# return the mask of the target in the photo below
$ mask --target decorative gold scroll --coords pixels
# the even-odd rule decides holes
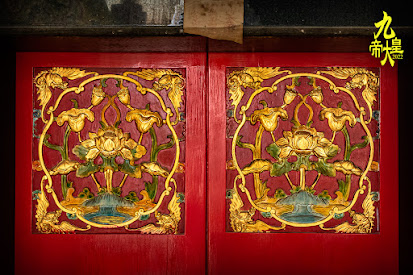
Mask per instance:
[[[86,231],[92,228],[125,228],[130,231],[137,231],[148,234],[177,234],[181,215],[181,204],[184,200],[184,195],[178,192],[175,174],[184,172],[184,164],[180,162],[180,144],[182,140],[175,131],[175,126],[182,121],[182,97],[184,93],[185,79],[181,74],[170,70],[146,69],[120,74],[100,74],[75,68],[64,68],[57,67],[47,70],[41,71],[34,79],[41,108],[39,116],[44,124],[39,139],[38,152],[39,160],[34,162],[34,170],[44,172],[39,189],[33,192],[36,202],[36,228],[41,233],[72,233],[76,231]],[[153,95],[160,106],[160,110],[152,110],[149,104],[142,109],[133,106],[131,98],[139,93],[144,96]],[[134,191],[122,196],[122,189],[132,178],[135,183],[141,181],[144,173],[152,177],[152,182],[144,182],[145,189],[140,191],[141,200]],[[63,102],[71,96],[85,93],[86,87],[91,93],[89,106],[80,107],[76,99],[72,97],[73,107],[62,111]],[[78,178],[86,178],[96,187],[97,195],[87,188],[75,195],[76,182],[69,182],[68,177],[69,173]],[[174,159],[169,168],[158,162],[158,152],[168,149],[174,150]],[[62,144],[51,144],[50,137],[57,137],[57,133],[49,131],[54,124],[65,129]],[[51,148],[61,154],[62,160],[52,167],[44,161]],[[154,127],[169,129],[168,143],[159,144]],[[120,126],[121,122],[136,126],[138,136],[134,137]],[[63,212],[71,219],[82,221],[83,227],[75,226],[68,220],[59,221]],[[100,128],[96,131],[90,130],[86,133],[85,124],[100,121]],[[104,84],[109,78],[118,82],[115,93]],[[114,172],[124,173],[121,182],[115,186],[114,179]],[[150,136],[152,147],[147,147],[142,143],[144,135]],[[48,211],[50,195],[58,210]],[[69,146],[69,135],[75,135],[78,142],[73,146]],[[140,83],[140,79],[152,81],[152,87],[145,87]],[[158,221],[157,225],[143,222],[152,216]],[[107,118],[109,108],[115,111],[115,120]],[[60,191],[55,183],[59,177],[62,186]],[[146,154],[150,154],[150,161],[142,161]],[[126,115],[122,114],[121,105],[127,108]],[[70,80],[77,80],[81,84],[71,85]],[[105,183],[98,179],[98,173],[103,175]],[[170,214],[163,214],[164,209],[166,204]],[[160,178],[164,178],[164,187],[160,186]],[[120,158],[124,161],[118,164],[114,158]],[[131,228],[135,222],[143,226]],[[136,91],[130,91],[128,87],[136,87]],[[97,159],[101,160],[102,164],[96,164]],[[168,91],[167,96],[163,96],[164,91]],[[157,197],[157,191],[162,191]],[[167,106],[172,105],[173,109]]]
[[[287,226],[294,227],[318,227],[324,230],[346,233],[370,233],[374,225],[375,211],[371,181],[367,176],[368,171],[377,171],[377,162],[373,161],[374,153],[373,138],[368,126],[372,122],[374,104],[379,86],[379,77],[373,72],[363,68],[330,68],[312,73],[295,73],[275,67],[253,67],[231,72],[227,77],[228,97],[233,108],[229,114],[237,126],[232,134],[231,158],[227,162],[227,170],[236,170],[237,174],[233,180],[234,188],[227,191],[227,196],[230,200],[229,226],[236,232],[259,232],[284,230]],[[316,193],[315,187],[323,177],[335,178],[339,174],[344,175],[345,181],[337,180],[339,188],[333,200],[326,190]],[[291,186],[290,195],[282,189],[276,189],[273,196],[269,196],[270,189],[262,173],[268,173],[278,182],[285,181]],[[358,167],[350,160],[351,152],[368,147],[369,154],[364,167]],[[326,96],[330,97],[338,94],[354,105],[354,110],[342,108],[342,101],[336,106],[327,106]],[[348,128],[358,127],[364,131],[365,137],[363,143],[355,143],[351,141]],[[248,129],[257,129],[253,135],[256,142],[250,143],[242,141],[241,130],[248,124],[253,125]],[[249,165],[239,166],[238,151],[248,149],[253,153]],[[346,213],[352,218],[352,223],[347,222],[331,227],[325,226],[330,220],[343,218]],[[312,91],[302,94],[297,88],[303,78],[307,79]],[[327,124],[331,132],[321,131],[312,126],[314,119]],[[283,98],[283,103],[279,106],[271,106],[264,100],[275,96]],[[278,128],[280,121],[290,121],[290,128],[283,131]],[[262,142],[264,133],[271,135],[272,143],[267,146]],[[300,121],[298,113],[304,110],[308,113],[308,121]],[[307,174],[311,171],[316,171],[317,175],[313,182],[308,183]],[[358,213],[353,209],[359,200],[363,200],[362,205],[363,213]],[[271,225],[257,217],[257,210],[263,217],[276,220]],[[358,178],[357,188],[350,197],[353,178]],[[341,148],[335,140],[341,134],[346,145]],[[300,173],[297,183],[290,176],[291,170]],[[263,108],[251,109],[258,97]],[[336,84],[336,79],[349,80],[344,87]],[[264,148],[273,159],[264,159],[262,154]],[[363,104],[369,108],[369,118],[365,120],[366,112]],[[247,176],[253,174],[253,185],[249,184]],[[357,93],[361,93],[364,102],[359,102]],[[322,88],[321,82],[327,83],[329,89]],[[339,152],[344,152],[342,159],[337,157]],[[246,210],[244,200],[251,206]],[[315,113],[314,103],[319,111]],[[296,161],[288,161],[293,156]],[[250,128],[258,124],[258,128]]]

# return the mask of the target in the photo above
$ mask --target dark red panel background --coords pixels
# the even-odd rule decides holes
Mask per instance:
[[[256,273],[264,271],[271,271],[275,273],[297,274],[301,272],[323,274],[396,274],[398,269],[398,171],[397,80],[397,69],[389,66],[381,67],[378,59],[374,59],[370,54],[358,53],[211,53],[209,56],[208,133],[208,269],[212,274]],[[238,233],[226,232],[226,202],[225,198],[226,180],[226,145],[225,141],[226,131],[226,72],[228,67],[257,67],[331,67],[335,66],[380,67],[380,111],[381,119],[380,160],[380,232],[375,234],[297,233],[282,234],[248,233]]]
[[[15,273],[71,274],[75,273],[110,274],[131,274],[135,273],[156,274],[163,274],[170,270],[182,274],[201,274],[205,272],[205,214],[206,210],[205,183],[206,168],[205,161],[205,67],[206,53],[200,53],[77,53],[18,53],[16,68],[16,160],[15,247]],[[53,67],[52,66],[93,68],[184,68],[186,73],[186,141],[185,200],[185,230],[183,235],[160,235],[116,234],[92,234],[84,235],[78,234],[60,235],[32,234],[31,221],[32,204],[31,191],[31,163],[32,109],[33,67]]]

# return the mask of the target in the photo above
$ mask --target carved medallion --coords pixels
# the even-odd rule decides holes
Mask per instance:
[[[126,233],[131,232],[157,234],[184,234],[183,207],[184,200],[185,136],[185,69],[86,69],[54,67],[54,68],[35,68],[34,87],[33,138],[33,232],[44,233]]]
[[[379,231],[378,215],[379,185],[378,165],[379,153],[379,70],[375,68],[302,68],[253,67],[249,68],[228,68],[227,73],[227,224],[227,230],[238,232],[316,232],[373,233]]]

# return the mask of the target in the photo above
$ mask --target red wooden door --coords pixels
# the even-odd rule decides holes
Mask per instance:
[[[16,212],[15,237],[16,274],[52,274],[56,273],[71,274],[77,273],[100,274],[163,274],[172,272],[178,274],[201,274],[205,272],[205,175],[206,171],[205,158],[205,54],[168,54],[164,53],[138,54],[94,53],[19,53],[17,57],[16,140]]]
[[[367,54],[293,53],[211,53],[209,57],[208,130],[208,269],[211,274],[248,274],[260,272],[295,274],[299,272],[325,274],[356,274],[395,273],[398,268],[397,110],[397,70],[389,66],[381,67],[378,61]]]
[[[299,272],[328,274],[367,273],[392,273],[397,269],[398,249],[397,120],[397,88],[396,69],[382,66],[368,54],[210,53],[206,72],[206,53],[180,53],[122,54],[108,53],[22,53],[17,55],[16,158],[16,218],[15,233],[16,273],[81,273],[114,274],[124,273],[175,274],[283,272],[294,274]],[[208,101],[204,101],[208,74]]]

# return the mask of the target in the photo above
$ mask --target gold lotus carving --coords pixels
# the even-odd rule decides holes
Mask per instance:
[[[378,92],[379,80],[375,73],[363,68],[329,68],[312,73],[295,73],[275,67],[253,67],[231,72],[227,77],[228,100],[234,108],[228,113],[237,129],[229,135],[232,140],[230,157],[227,161],[227,170],[234,170],[238,173],[234,176],[233,172],[226,174],[233,182],[233,188],[227,191],[227,196],[230,200],[229,213],[229,224],[234,232],[259,232],[287,230],[287,228],[317,226],[323,230],[345,233],[371,233],[374,226],[375,207],[371,181],[367,174],[370,171],[378,171],[378,163],[373,161],[374,153],[373,139],[369,126],[372,119],[374,103]],[[327,190],[318,188],[323,177],[336,178],[338,188],[333,195]],[[363,150],[369,153],[362,167],[358,167],[351,159],[352,151]],[[364,132],[363,141],[358,143],[351,140],[349,128],[356,128]],[[334,98],[337,94],[346,97],[345,109],[341,100],[336,107],[331,105],[325,98]],[[245,141],[242,135],[247,134],[244,129],[249,129],[256,140],[251,143]],[[303,84],[303,79],[309,80],[310,92],[305,93],[297,87]],[[347,219],[351,219],[333,227],[327,227],[331,219]],[[272,97],[282,96],[283,102],[282,106],[270,106],[269,102],[275,102]],[[284,188],[272,189],[283,181],[287,182],[291,189],[289,194]],[[246,154],[239,155],[242,150],[250,150],[253,156],[249,162],[245,160]],[[265,131],[271,135],[272,143],[268,144],[268,139],[263,138]],[[317,175],[310,183],[308,174],[314,170]],[[369,119],[365,119],[364,103],[370,111]],[[298,113],[307,111],[308,116],[306,122]],[[292,171],[298,172],[298,181],[294,183]],[[264,147],[272,159],[262,156]],[[359,213],[355,210],[356,204],[360,209],[360,200],[363,212]],[[254,109],[257,99],[263,108]],[[270,186],[268,176],[277,178]],[[319,130],[322,123],[330,130]],[[339,80],[349,80],[342,87]],[[356,189],[352,189],[355,181],[359,182]],[[275,221],[262,220],[261,216]],[[250,164],[240,166],[241,162]],[[251,208],[245,208],[246,202]],[[262,213],[258,218],[256,212]],[[365,103],[359,101],[360,96]]]
[[[38,99],[39,113],[43,123],[38,143],[39,160],[33,162],[34,173],[43,173],[40,183],[40,189],[33,191],[34,199],[37,203],[35,217],[37,230],[42,233],[73,233],[77,231],[87,231],[93,228],[116,228],[148,234],[178,234],[181,217],[181,205],[184,201],[184,195],[176,189],[184,183],[177,183],[174,177],[175,173],[184,173],[184,164],[179,162],[182,138],[178,138],[174,126],[181,122],[180,118],[183,111],[182,98],[184,94],[185,80],[181,74],[172,70],[145,69],[119,74],[101,74],[76,68],[55,67],[48,70],[40,71],[34,79]],[[148,102],[144,109],[133,106],[133,98],[138,94],[144,98],[149,94],[157,100],[158,110],[152,110]],[[174,161],[165,165],[161,164],[158,159],[158,152],[169,149],[174,151]],[[54,150],[61,155],[62,160],[51,167],[47,155]],[[125,185],[141,182],[145,189],[138,191],[123,192]],[[155,125],[168,131],[167,142],[160,144],[159,135],[154,129]],[[83,95],[89,93],[89,106],[78,107],[85,104],[85,99],[79,100],[75,95]],[[127,123],[135,126],[137,131],[125,131],[123,125]],[[144,133],[149,133],[151,147],[142,141]],[[153,86],[145,87],[140,83],[141,79],[151,81]],[[160,207],[166,203],[170,214],[161,213]],[[76,219],[83,223],[83,227],[73,225],[70,219]],[[145,222],[151,215],[159,222],[155,223]],[[142,182],[144,172],[153,180]],[[67,108],[67,97],[71,97],[72,107]],[[122,174],[121,182],[115,182],[118,174]],[[48,210],[52,202],[57,210]],[[107,84],[108,80],[116,82],[116,86]],[[96,120],[100,123],[99,128],[93,124]],[[174,110],[167,108],[167,104],[174,106]],[[162,95],[164,90],[169,91],[167,96]],[[56,141],[63,132],[60,143]],[[136,88],[134,93],[130,92],[131,87]],[[92,183],[85,188],[84,182]],[[56,183],[60,181],[61,191]],[[64,131],[59,131],[57,127],[61,127]],[[84,179],[81,185],[78,179]]]

